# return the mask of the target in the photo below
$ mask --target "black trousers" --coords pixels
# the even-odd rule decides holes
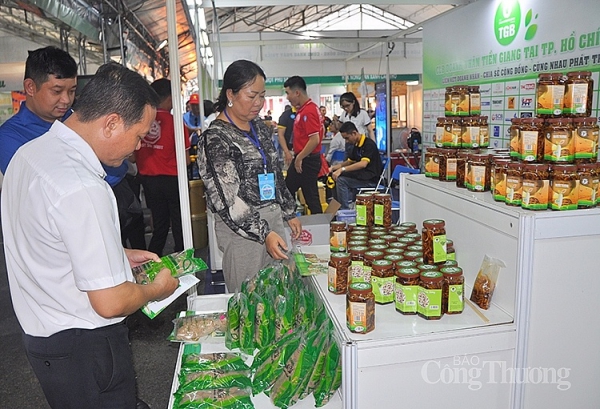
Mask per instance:
[[[311,154],[303,159],[302,164],[302,173],[298,173],[295,168],[294,163],[295,157],[288,169],[286,179],[286,186],[293,196],[299,188],[302,188],[302,192],[306,202],[310,210],[311,214],[318,214],[322,213],[322,207],[320,201],[317,183],[318,175],[321,168],[321,163],[320,154]]]
[[[147,204],[152,213],[153,229],[152,237],[148,246],[148,250],[162,256],[169,229],[171,226],[175,246],[173,251],[177,252],[183,250],[183,240],[181,214],[178,180],[177,176],[148,176],[140,175],[140,179],[143,187]]]
[[[92,330],[78,329],[65,330],[48,337],[35,337],[24,334],[23,339],[28,359],[40,383],[46,398],[53,409],[88,409],[111,408],[134,409],[136,405],[136,395],[135,376],[127,326],[123,323],[116,324]]]

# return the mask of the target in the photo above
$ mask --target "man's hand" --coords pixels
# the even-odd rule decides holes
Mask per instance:
[[[149,285],[154,285],[158,286],[158,293],[155,299],[157,301],[163,300],[169,296],[178,288],[179,284],[179,279],[172,277],[170,270],[167,268],[163,268],[155,277],[154,281]]]
[[[125,248],[125,252],[130,264],[132,268],[150,261],[160,262],[161,261],[160,257],[156,254],[145,250],[129,249]]]
[[[292,219],[288,220],[288,224],[291,230],[291,233],[292,239],[298,239],[300,236],[302,232],[302,226],[300,221],[297,217]]]
[[[284,164],[287,169],[292,161],[293,157],[290,151],[289,150],[285,152],[284,153]]]
[[[297,172],[298,173],[302,173],[302,160],[304,159],[299,159],[299,158],[297,155],[294,161],[294,165]]]
[[[332,174],[332,178],[336,181],[343,172],[342,172],[341,168],[339,169],[338,169],[334,172]]]
[[[276,232],[272,231],[267,235],[265,242],[266,249],[269,254],[272,258],[277,260],[288,259],[288,258],[284,251],[288,250],[285,240],[279,235]]]

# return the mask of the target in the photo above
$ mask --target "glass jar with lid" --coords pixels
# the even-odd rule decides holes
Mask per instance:
[[[357,225],[366,226],[373,226],[373,198],[372,193],[360,193],[356,195],[355,207],[356,211],[356,221]]]
[[[519,129],[519,149],[521,162],[535,162],[539,163],[543,162],[544,154],[544,146],[543,119],[539,118],[522,118]]]
[[[375,302],[378,304],[388,304],[394,301],[394,287],[396,279],[394,275],[394,270],[392,261],[384,259],[372,261],[371,281],[372,289],[374,294]]]
[[[445,94],[445,99],[444,110],[445,116],[454,116],[455,112],[453,108],[453,88],[455,87],[446,87]],[[458,94],[457,97],[456,104],[457,106],[458,100]]]
[[[346,222],[342,221],[330,221],[330,252],[345,252],[347,249],[346,224]]]
[[[446,236],[445,224],[444,220],[436,219],[428,219],[423,222],[422,236],[423,246],[423,257],[425,264],[440,264],[446,261],[447,257]]]
[[[403,261],[404,259],[403,255],[402,254],[394,253],[385,253],[384,258],[386,260],[388,260],[392,262],[394,273],[396,273],[397,269],[397,263]]]
[[[442,305],[443,274],[439,272],[435,272],[422,272],[420,275],[420,285],[417,297],[417,311],[418,315],[427,320],[438,320],[443,316]]]
[[[480,86],[468,86],[469,100],[469,115],[473,116],[477,116],[481,114],[481,101]]]
[[[434,142],[436,147],[443,147],[443,143],[445,130],[445,127],[448,121],[449,120],[445,117],[438,117],[437,119],[435,136],[434,137]]]
[[[439,181],[456,181],[456,150],[452,149],[440,149],[439,160]]]
[[[546,126],[544,129],[545,133],[544,152],[544,159],[549,162],[559,162],[570,163],[574,162],[575,156],[575,143],[574,145],[572,122],[571,118],[551,118],[547,120]]]
[[[575,149],[575,160],[578,162],[597,162],[598,156],[599,126],[595,117],[578,117],[573,119],[573,133]]]
[[[511,159],[501,158],[496,157],[493,159],[492,176],[492,181],[490,187],[493,193],[493,197],[495,201],[505,202],[506,194],[506,178],[508,167],[508,165],[511,161]]]
[[[490,190],[491,166],[489,159],[489,154],[481,153],[479,154],[470,154],[469,159],[465,184],[468,190],[472,191],[481,192]]]
[[[428,147],[424,154],[424,162],[425,176],[432,178],[439,178],[439,167],[438,148]]]
[[[351,257],[349,253],[336,252],[338,253],[331,253],[328,268],[328,290],[334,294],[344,294],[347,292],[348,278],[348,274],[351,261]]]
[[[577,172],[577,165],[573,164],[553,164],[551,167],[551,192],[552,196],[550,206],[551,210],[573,210],[577,209],[578,199],[578,191],[577,187],[579,176]]]
[[[522,165],[520,162],[511,162],[507,165],[506,182],[506,187],[505,204],[512,206],[521,206],[522,196],[522,177],[521,173]]]
[[[346,310],[347,326],[350,331],[354,333],[365,334],[375,330],[375,303],[371,285],[368,283],[353,283],[349,285],[346,300]]]
[[[583,209],[596,207],[596,193],[598,189],[599,178],[596,172],[596,163],[581,163],[577,165],[577,169],[579,178],[578,189],[578,208]]]
[[[407,234],[416,233],[418,233],[418,229],[416,223],[412,222],[403,222],[398,226],[405,229],[406,229]]]
[[[452,107],[455,109],[456,115],[463,117],[469,115],[469,91],[468,86],[460,85],[455,87],[455,92],[458,97],[458,105]],[[453,98],[453,105],[455,101]]]
[[[565,82],[565,91],[563,111],[562,110],[563,115],[574,116],[587,117],[591,116],[592,112],[593,86],[593,80],[590,71],[578,71],[567,73],[567,79]]]
[[[479,130],[479,147],[484,148],[490,147],[489,146],[490,141],[489,137],[489,133],[488,116],[480,116],[478,120]]]
[[[375,260],[379,260],[383,259],[384,255],[383,251],[370,249],[365,252],[363,268],[363,275],[362,282],[370,282],[372,273],[372,265]]]
[[[460,118],[454,118],[450,119],[451,133],[448,140],[444,139],[444,147],[447,148],[457,149],[461,147],[462,142],[463,126],[463,120]]]
[[[536,116],[543,118],[557,117],[562,115],[562,111],[564,102],[565,89],[564,76],[560,73],[540,73],[538,76],[538,80],[536,88]]]
[[[406,268],[402,268],[396,271],[395,294],[395,310],[404,315],[417,315],[417,299],[419,290],[420,276],[421,271],[413,267],[408,267]]]
[[[392,199],[391,194],[387,193],[376,193],[373,198],[374,220],[374,225],[382,226],[387,227],[391,226],[392,222]]]
[[[453,240],[451,240],[447,238],[446,241],[447,259],[446,261],[452,260],[453,261],[457,260],[456,259],[456,253]]]
[[[523,209],[534,210],[544,210],[548,209],[549,203],[550,186],[549,177],[549,164],[537,164],[531,163],[523,165],[521,174],[522,178],[522,195],[521,206]]]
[[[444,281],[442,295],[442,310],[444,314],[459,314],[463,312],[464,308],[464,277],[462,268],[458,267],[445,267],[440,270],[443,275]]]
[[[461,147],[469,149],[474,148],[478,148],[480,140],[480,130],[479,121],[478,117],[469,116],[462,118],[461,137]]]

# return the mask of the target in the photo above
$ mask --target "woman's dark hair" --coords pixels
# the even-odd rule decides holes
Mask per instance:
[[[28,56],[26,62],[24,79],[32,79],[35,84],[38,88],[47,81],[49,76],[52,75],[59,79],[69,79],[77,77],[77,64],[73,58],[67,52],[53,46],[49,46],[28,52]]]
[[[223,112],[228,103],[227,94],[227,90],[231,90],[235,95],[245,86],[253,82],[257,76],[261,76],[266,80],[266,76],[262,68],[255,63],[247,60],[237,60],[229,65],[225,72],[223,79],[223,85],[214,107],[217,112]]]
[[[343,93],[340,97],[340,104],[341,106],[342,102],[353,103],[353,107],[352,112],[348,115],[356,117],[359,114],[361,109],[360,104],[355,95],[351,92],[345,92],[347,93]]]
[[[90,122],[109,114],[115,113],[121,116],[127,128],[139,122],[143,117],[146,105],[157,108],[160,102],[158,95],[142,76],[115,62],[111,62],[101,66],[96,73],[84,88],[78,99],[74,110],[82,122]]]

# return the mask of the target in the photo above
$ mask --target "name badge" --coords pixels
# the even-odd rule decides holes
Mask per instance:
[[[258,183],[260,195],[260,199],[264,201],[265,200],[275,200],[275,188],[274,173],[260,173],[258,176]]]

